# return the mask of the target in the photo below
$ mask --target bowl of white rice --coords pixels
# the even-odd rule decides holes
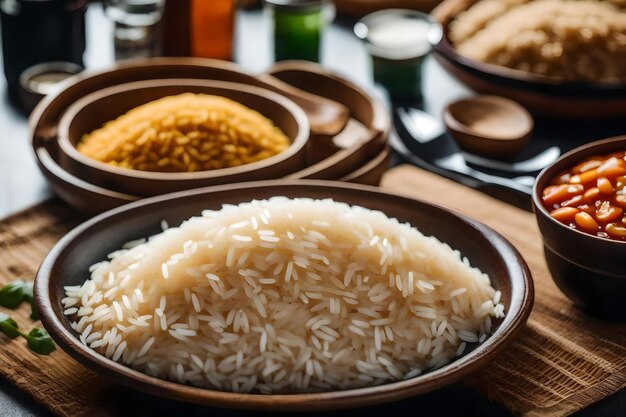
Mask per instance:
[[[453,383],[491,361],[522,329],[532,308],[533,288],[530,272],[521,256],[502,236],[478,221],[434,205],[370,187],[320,181],[268,181],[192,190],[139,201],[99,215],[74,229],[55,246],[41,265],[35,284],[35,297],[44,326],[63,350],[86,367],[121,384],[153,394],[206,405],[284,411],[326,410],[375,404],[413,396]]]

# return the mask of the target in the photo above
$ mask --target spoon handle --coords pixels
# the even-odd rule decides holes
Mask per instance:
[[[390,143],[393,149],[408,161],[415,165],[431,170],[439,170],[440,175],[445,172],[457,174],[457,181],[464,176],[471,179],[475,183],[466,185],[476,188],[483,184],[498,186],[521,193],[525,199],[532,194],[532,188],[513,179],[491,175],[472,168],[463,163],[462,164],[450,162],[446,163],[445,160],[427,161],[417,156],[406,147],[399,135],[394,132],[390,137]]]
[[[484,173],[480,171],[472,170],[470,176],[483,182],[489,184],[497,185],[512,189],[527,195],[530,196],[532,192],[532,187],[528,187],[528,186],[512,179],[492,175]]]
[[[529,196],[530,196],[533,188],[517,181],[504,177],[488,174],[470,167],[464,163],[459,153],[458,158],[450,157],[435,162],[441,167],[457,173],[469,176],[486,184],[497,185],[517,191]]]
[[[539,153],[531,158],[523,161],[513,162],[503,162],[465,152],[463,154],[466,161],[471,164],[479,167],[515,174],[539,172],[547,166],[557,160],[561,153],[557,146],[552,146]]]
[[[333,136],[341,132],[346,125],[350,117],[350,110],[342,104],[330,99],[312,94],[291,85],[269,74],[262,74],[256,77],[263,83],[266,88],[283,95],[299,105],[306,114],[309,120],[311,133],[316,135]]]

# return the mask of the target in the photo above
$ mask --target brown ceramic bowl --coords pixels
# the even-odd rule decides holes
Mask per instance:
[[[279,178],[307,167],[307,143],[309,136],[308,120],[302,109],[283,96],[257,87],[220,81],[166,79],[134,82],[106,88],[90,94],[72,104],[61,118],[58,129],[58,140],[59,148],[58,162],[61,167],[78,177],[87,179],[91,184],[124,193],[145,197],[199,187],[246,181]],[[269,119],[284,132],[291,142],[288,149],[267,159],[235,167],[207,171],[171,173],[141,171],[116,167],[90,158],[79,152],[76,148],[82,137],[130,110],[141,105],[160,98],[189,92],[222,96],[240,103],[260,113]]]
[[[44,146],[36,149],[37,158],[40,168],[54,187],[56,193],[73,207],[88,215],[94,215],[140,199],[138,196],[121,193],[91,184],[71,174],[60,167]],[[341,178],[340,181],[368,185],[379,185],[383,175],[387,170],[391,156],[391,151],[389,147],[385,147],[381,153],[361,167]]]
[[[160,79],[195,79],[234,82],[264,88],[278,93],[299,102],[311,120],[311,130],[322,134],[337,133],[347,121],[345,106],[323,97],[305,92],[271,77],[265,77],[263,81],[256,76],[245,71],[236,64],[225,61],[203,58],[179,57],[160,57],[145,59],[129,60],[117,63],[112,68],[96,71],[85,71],[71,78],[63,91],[46,96],[33,112],[29,120],[30,135],[33,142],[45,141],[54,137],[60,117],[71,104],[86,95],[104,88],[130,82]]]
[[[132,388],[160,396],[206,405],[276,411],[313,411],[363,406],[397,400],[427,392],[457,381],[488,363],[510,343],[524,326],[532,307],[533,299],[533,284],[527,265],[514,247],[495,231],[480,222],[428,203],[384,192],[378,188],[323,181],[262,181],[186,191],[139,201],[97,216],[73,230],[54,247],[40,267],[35,284],[35,298],[43,324],[60,347],[80,363],[101,375]],[[224,204],[267,198],[277,195],[293,197],[328,198],[379,210],[419,228],[427,235],[434,235],[462,252],[474,265],[490,275],[494,286],[501,291],[506,313],[504,319],[495,321],[493,333],[481,344],[472,347],[468,353],[442,368],[408,380],[368,388],[310,394],[266,395],[256,394],[240,394],[195,388],[155,378],[112,361],[81,344],[63,313],[64,286],[81,284],[88,276],[88,267],[127,241],[159,232],[161,219],[174,226],[205,209],[218,209]]]
[[[387,170],[391,161],[392,153],[390,146],[385,146],[380,154],[358,169],[340,179],[340,181],[368,185],[379,185],[384,174]]]
[[[35,150],[38,165],[40,169],[57,195],[73,207],[82,212],[88,215],[93,215],[138,200],[140,197],[114,191],[106,188],[94,185],[70,173],[59,166],[47,148],[43,146],[38,146]]]
[[[518,102],[534,113],[557,118],[597,119],[622,116],[626,107],[626,82],[616,83],[600,83],[564,81],[478,61],[460,55],[451,44],[448,35],[449,24],[460,13],[472,6],[477,0],[445,0],[432,11],[431,15],[442,23],[445,35],[435,49],[435,57],[446,70],[462,82],[477,92],[507,97]]]
[[[292,62],[282,63],[275,69],[281,77],[255,76],[244,71],[233,63],[202,58],[172,58],[168,57],[126,61],[118,63],[112,68],[99,71],[86,71],[74,77],[63,91],[46,97],[36,108],[29,119],[29,133],[32,146],[40,169],[55,192],[72,205],[87,213],[93,214],[128,202],[128,196],[120,196],[118,192],[90,183],[91,178],[80,178],[59,166],[59,148],[57,144],[57,132],[60,118],[74,102],[101,89],[132,82],[159,79],[219,80],[246,84],[272,90],[292,98],[311,102],[314,95],[323,102],[333,101],[337,106],[326,106],[326,111],[320,112],[319,105],[316,119],[318,123],[329,118],[329,114],[341,115],[341,108],[350,108],[350,120],[340,134],[333,136],[328,134],[330,124],[325,124],[311,137],[309,149],[313,164],[295,174],[294,178],[338,179],[349,175],[377,156],[385,145],[390,127],[390,117],[380,102],[353,84],[311,63]],[[344,142],[342,146],[335,146],[334,139],[339,136],[361,139]],[[314,105],[303,106],[309,119],[314,119],[310,113]],[[306,92],[297,86],[307,87]],[[339,126],[334,122],[333,129]],[[286,93],[286,86],[291,86]]]
[[[507,158],[516,155],[528,144],[534,125],[532,116],[519,104],[506,98],[497,96],[476,96],[458,100],[449,104],[445,109],[442,117],[448,131],[462,150],[475,154],[495,158]]]
[[[552,218],[542,202],[541,192],[558,173],[568,170],[584,159],[593,155],[605,155],[615,151],[626,151],[626,135],[586,144],[567,153],[552,165],[543,170],[536,180],[533,191],[533,207],[543,239],[546,261],[555,282],[564,293],[577,305],[593,313],[612,320],[626,320],[626,242],[617,241],[598,237],[570,228]]]

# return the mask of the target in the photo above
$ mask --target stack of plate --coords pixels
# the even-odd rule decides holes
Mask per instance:
[[[390,154],[387,141],[390,125],[389,115],[381,103],[353,84],[310,63],[292,62],[278,64],[266,74],[254,76],[243,71],[236,64],[200,58],[155,58],[146,60],[122,63],[107,71],[80,74],[72,78],[63,91],[42,101],[32,114],[30,121],[30,137],[39,166],[56,193],[73,206],[87,213],[96,213],[142,198],[199,187],[278,178],[338,180],[376,185],[388,165]],[[123,169],[90,159],[77,151],[75,146],[84,134],[140,105],[159,98],[186,92],[213,94],[231,98],[270,118],[291,139],[291,145],[286,151],[265,160],[237,167],[190,173],[160,173]]]

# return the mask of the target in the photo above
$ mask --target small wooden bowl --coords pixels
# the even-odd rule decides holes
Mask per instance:
[[[444,34],[443,39],[435,48],[435,56],[439,63],[451,74],[472,89],[481,93],[507,97],[523,105],[532,112],[544,116],[557,118],[599,119],[623,116],[626,105],[626,82],[618,83],[600,83],[564,81],[470,59],[458,53],[448,38],[449,23],[479,0],[444,0],[430,14],[443,24]]]
[[[91,184],[123,193],[144,197],[199,187],[261,179],[279,178],[307,167],[307,150],[305,146],[309,136],[309,127],[307,117],[301,109],[288,99],[270,91],[251,86],[220,81],[186,80],[171,79],[142,81],[109,87],[90,94],[79,100],[69,107],[61,119],[58,130],[59,157],[58,162],[61,167],[80,178],[88,178]],[[291,144],[287,150],[264,160],[235,167],[207,171],[176,173],[151,172],[120,168],[93,159],[77,151],[76,146],[85,134],[89,133],[130,110],[145,103],[164,97],[188,92],[209,94],[227,97],[261,113],[279,127],[291,139]]]
[[[510,343],[524,326],[533,305],[533,285],[529,270],[519,253],[500,235],[485,225],[460,214],[414,199],[384,192],[377,188],[333,182],[315,181],[264,181],[191,190],[144,200],[108,212],[91,219],[68,234],[52,249],[39,269],[35,284],[35,299],[43,324],[60,347],[80,363],[101,375],[132,388],[156,395],[205,405],[273,411],[314,411],[363,406],[398,400],[430,391],[457,381],[488,363]],[[88,267],[128,241],[159,232],[161,220],[175,226],[204,209],[218,209],[224,204],[268,198],[276,195],[292,197],[329,198],[382,211],[391,216],[417,227],[427,235],[433,235],[462,252],[472,264],[490,275],[495,288],[501,291],[506,313],[504,319],[495,321],[493,333],[481,344],[475,346],[466,354],[446,366],[411,379],[367,388],[308,394],[269,395],[233,393],[196,388],[152,377],[106,358],[81,343],[63,312],[64,286],[81,284],[89,276]]]
[[[542,171],[535,182],[532,198],[534,212],[543,238],[546,261],[556,284],[575,304],[593,313],[610,320],[626,320],[626,242],[597,237],[568,227],[550,216],[549,212],[544,206],[541,198],[543,190],[556,175],[571,168],[586,158],[595,155],[606,155],[612,152],[626,150],[626,136],[620,136],[583,145],[563,155],[553,164]]]
[[[474,154],[497,158],[505,158],[513,156],[522,150],[527,144],[532,133],[534,124],[532,116],[519,104],[506,98],[494,96],[477,96],[455,101],[447,106],[443,114],[443,120],[450,134],[455,140],[460,148]]]

